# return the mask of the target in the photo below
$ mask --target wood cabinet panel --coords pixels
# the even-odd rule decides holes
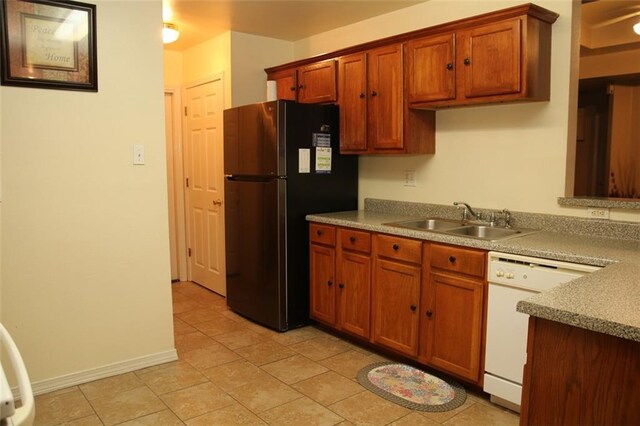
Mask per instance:
[[[335,246],[336,240],[336,230],[334,226],[315,223],[311,223],[309,227],[309,238],[311,242],[333,246]]]
[[[521,425],[545,425],[550,424],[575,425],[640,425],[640,343],[539,318],[530,317],[527,357],[524,373]]]
[[[408,99],[410,103],[448,100],[456,98],[455,73],[455,34],[440,35],[409,41],[405,46],[405,53],[408,94]]]
[[[373,50],[368,53],[368,62],[367,66],[369,100],[368,105],[368,133],[369,143],[374,150],[395,149],[403,149],[403,66],[401,45],[397,44]]]
[[[521,92],[520,80],[521,72],[521,19],[515,19],[507,21],[486,25],[458,32],[458,40],[461,51],[458,60],[458,69],[462,71],[462,90],[466,98],[494,96]]]
[[[339,237],[340,245],[343,250],[357,251],[365,253],[370,253],[371,249],[371,234],[367,232],[359,231],[348,229],[339,229]]]
[[[389,258],[418,264],[421,262],[422,252],[422,242],[420,241],[389,235],[376,235],[377,243],[377,255],[380,256]]]
[[[277,93],[277,99],[290,100],[296,100],[297,96],[297,76],[295,68],[292,68],[267,75],[268,80],[272,80],[276,81]]]
[[[310,316],[314,319],[332,325],[336,324],[336,315],[335,276],[335,249],[314,244],[310,244]]]
[[[336,70],[337,64],[336,60],[328,60],[298,68],[298,101],[302,103],[322,103],[335,102],[337,99],[337,89]]]
[[[359,153],[367,151],[367,92],[366,69],[366,53],[360,53],[343,57],[338,59],[339,75],[338,95],[340,112],[340,153]]]
[[[401,264],[376,257],[375,263],[373,293],[373,342],[387,347],[410,356],[416,356],[418,345],[418,326],[419,322],[418,309],[421,271],[419,266],[413,266]]]
[[[452,272],[475,276],[481,278],[485,276],[486,258],[486,252],[484,251],[470,249],[437,244],[431,244],[431,250],[430,263],[432,267],[447,270]]]
[[[341,330],[362,338],[369,339],[370,335],[371,277],[371,256],[344,251],[340,251],[338,257],[337,273],[338,279],[338,326]]]
[[[421,334],[421,341],[425,344],[421,349],[420,359],[428,364],[456,375],[476,382],[480,381],[481,366],[483,310],[483,295],[484,289],[482,281],[466,279],[452,275],[430,272],[421,305],[422,309],[421,314],[425,319]]]

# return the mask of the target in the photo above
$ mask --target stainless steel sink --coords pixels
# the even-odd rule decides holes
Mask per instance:
[[[385,225],[392,226],[421,231],[429,231],[473,238],[491,241],[500,240],[522,236],[537,232],[537,230],[520,228],[512,228],[494,227],[486,225],[472,224],[465,224],[459,221],[446,219],[434,218],[426,218],[424,219],[386,223]]]
[[[453,234],[477,238],[489,240],[497,240],[517,236],[524,235],[528,233],[536,232],[533,230],[526,230],[506,228],[501,228],[479,225],[473,225],[454,229],[450,229],[446,232]]]
[[[387,225],[411,229],[422,230],[429,230],[436,231],[450,229],[459,227],[463,225],[460,221],[446,219],[436,218],[426,218],[424,219],[390,223],[384,224]]]

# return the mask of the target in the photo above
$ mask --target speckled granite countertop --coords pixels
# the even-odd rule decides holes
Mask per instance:
[[[600,266],[605,268],[593,273],[534,296],[518,303],[517,310],[530,315],[619,337],[640,342],[640,240],[625,240],[542,231],[532,234],[500,241],[487,241],[426,231],[416,231],[385,225],[385,223],[414,219],[418,217],[376,211],[360,210],[354,211],[307,215],[307,220],[311,221],[372,231],[443,243],[563,261]]]

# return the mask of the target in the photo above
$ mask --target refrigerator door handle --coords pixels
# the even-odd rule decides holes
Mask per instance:
[[[238,175],[226,174],[224,178],[228,181],[241,182],[268,182],[277,179],[286,179],[286,176],[282,175],[274,175],[270,176],[258,175]]]

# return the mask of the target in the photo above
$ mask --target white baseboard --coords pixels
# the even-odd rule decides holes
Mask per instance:
[[[174,349],[168,351],[157,353],[112,364],[92,369],[72,373],[61,376],[32,383],[32,387],[34,395],[42,394],[69,387],[101,379],[120,374],[177,360],[178,358],[176,350]],[[16,399],[19,399],[19,390],[16,388],[12,389]]]

